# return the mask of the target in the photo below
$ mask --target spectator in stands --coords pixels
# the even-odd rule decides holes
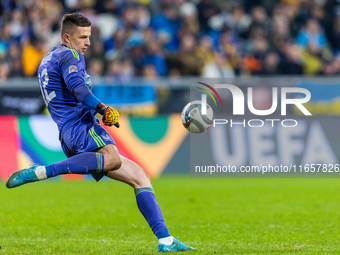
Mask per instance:
[[[320,25],[317,20],[313,19],[309,19],[306,24],[305,28],[301,30],[297,36],[296,41],[298,45],[304,48],[307,48],[307,46],[312,44],[319,49],[322,49],[326,47],[328,42],[326,37],[320,26]]]
[[[332,26],[332,33],[331,40],[332,46],[336,48],[339,52],[340,48],[340,17],[338,17],[335,21],[333,25]]]
[[[143,76],[144,65],[151,65],[155,67],[158,75],[200,75],[208,63],[216,63],[213,56],[220,53],[227,57],[230,66],[235,74],[252,74],[271,75],[277,72],[284,74],[299,74],[303,72],[310,75],[323,74],[331,75],[338,73],[336,56],[340,51],[340,20],[337,14],[339,3],[335,0],[330,1],[302,0],[268,0],[254,1],[250,0],[232,1],[200,0],[198,4],[192,0],[164,0],[160,1],[114,0],[81,0],[17,1],[9,0],[0,6],[1,23],[0,30],[0,61],[6,61],[10,71],[9,77],[28,76],[35,75],[38,60],[44,53],[60,41],[59,21],[64,12],[81,12],[92,21],[92,34],[91,45],[85,56],[87,60],[100,59],[104,63],[103,72],[112,75],[117,73],[117,66],[123,68],[118,77]],[[268,64],[277,62],[277,53],[280,60],[276,71]],[[294,39],[294,44],[286,42]],[[22,59],[22,64],[18,59],[18,54]],[[39,36],[38,40],[29,41]],[[139,37],[138,45],[134,42]],[[106,64],[113,60],[117,60],[110,64]],[[297,44],[302,50],[296,49]],[[108,29],[97,29],[103,27]]]
[[[271,40],[274,46],[278,48],[282,43],[286,41],[292,37],[290,29],[289,21],[287,17],[282,15],[277,15],[273,17],[273,20],[271,34]]]
[[[160,43],[156,40],[154,40],[147,45],[147,52],[144,57],[143,60],[143,64],[144,66],[149,65],[151,65],[155,67],[157,72],[160,76],[165,76],[167,73],[167,66],[165,58],[163,52],[161,51],[161,47]]]
[[[87,55],[86,58],[91,58],[100,59],[105,65],[106,61],[104,47],[104,43],[100,40],[94,40],[91,42],[91,46],[89,47],[89,51],[88,53],[90,56]]]
[[[203,59],[204,65],[205,65],[210,62],[213,62],[215,59],[215,52],[213,46],[213,42],[211,37],[207,35],[207,36],[202,37],[199,41],[199,45],[196,47],[195,54]]]
[[[325,16],[325,12],[323,8],[319,5],[317,4],[313,4],[313,6],[311,8],[310,14],[311,18],[316,20],[319,23],[323,30],[329,29],[328,28],[328,22]]]
[[[138,19],[136,23],[138,29],[145,29],[149,27],[151,20],[151,16],[150,12],[146,7],[141,5],[141,6],[138,7],[136,11],[136,16],[137,14]]]
[[[127,39],[126,30],[122,28],[117,29],[117,30],[112,37],[105,41],[104,45],[105,51],[105,55],[108,60],[113,60],[111,59],[119,58],[123,56],[126,49],[126,41]]]
[[[10,72],[9,76],[11,77],[15,77],[17,78],[26,76],[25,75],[23,70],[21,58],[13,58],[12,60],[11,58]]]
[[[37,73],[38,67],[40,63],[43,58],[47,53],[47,51],[44,47],[44,42],[41,38],[31,37],[31,40],[25,44],[22,55],[23,67],[26,76],[31,77],[36,75]]]
[[[183,76],[190,76],[199,75],[201,70],[203,66],[204,61],[201,56],[197,56],[195,53],[196,41],[194,36],[190,34],[185,34],[181,39],[181,41],[180,50],[175,54],[171,56],[170,54],[169,58],[172,63],[174,67],[178,68]]]
[[[125,83],[130,81],[131,79],[134,75],[134,71],[131,60],[127,58],[128,59],[123,59],[121,62],[121,67],[119,75],[120,80]]]
[[[271,21],[266,12],[265,8],[262,6],[257,6],[253,8],[251,13],[252,21],[251,25],[250,26],[246,35],[246,38],[250,37],[252,34],[254,30],[261,29],[265,31],[270,31],[271,25]]]
[[[234,78],[235,74],[234,71],[229,64],[227,58],[224,54],[217,54],[215,61],[208,63],[204,68],[202,73],[202,77],[205,78]]]
[[[144,46],[141,42],[137,42],[131,46],[130,51],[130,56],[135,73],[136,76],[142,76],[143,74],[143,61],[145,53]]]
[[[120,22],[120,26],[124,28],[125,29],[128,36],[132,34],[137,28],[138,30],[138,23],[139,19],[137,11],[137,6],[135,5],[130,5],[132,6],[127,5],[122,11],[122,13]]]
[[[101,59],[92,59],[89,64],[88,74],[90,75],[92,80],[95,80],[100,78],[104,73],[104,64]]]
[[[175,51],[178,47],[179,43],[177,35],[177,32],[180,26],[180,21],[178,17],[178,13],[177,8],[173,5],[166,5],[162,13],[157,15],[156,16],[152,18],[150,26],[154,29],[154,31],[158,33],[161,37],[165,38],[166,42],[164,46],[166,50],[171,51]]]
[[[154,31],[151,27],[147,27],[149,28],[144,29],[142,33],[143,35],[143,40],[144,44],[147,44],[156,39],[158,39],[155,37],[157,37]],[[161,42],[160,38],[158,38],[160,41]],[[163,44],[162,47],[163,49]]]
[[[195,5],[194,4],[189,2],[186,2],[182,4],[180,8],[180,12],[182,20],[181,29],[184,30],[184,33],[189,33],[198,36],[200,29],[200,25],[198,19],[197,9]]]
[[[109,63],[107,71],[105,75],[108,77],[112,78],[117,77],[119,77],[121,68],[120,61],[118,60],[113,60]]]
[[[87,49],[84,56],[86,61],[91,61],[91,59],[96,59],[100,60],[103,64],[105,70],[107,63],[107,59],[105,55],[105,48],[104,43],[101,39],[100,30],[96,27],[94,25],[94,28],[92,28],[91,40],[91,44],[90,45]]]
[[[48,18],[44,18],[40,20],[42,21],[36,23],[36,28],[38,32],[39,37],[43,40],[45,45],[48,49],[52,48],[60,43],[60,33],[56,32],[53,32],[52,28],[52,24],[50,19]]]
[[[251,74],[259,74],[263,67],[263,64],[265,57],[270,50],[269,42],[268,42],[267,38],[263,35],[261,35],[262,32],[258,34],[253,38],[254,39],[248,40],[248,48],[246,58],[245,56],[244,66],[246,70],[250,71]]]
[[[169,72],[168,78],[169,77],[171,79],[177,79],[181,77],[181,75],[180,71],[176,68],[172,68]]]
[[[21,50],[19,44],[11,44],[9,49],[8,56],[10,59],[14,59],[22,57],[21,56]]]
[[[143,77],[147,79],[148,80],[156,80],[156,79],[158,76],[157,69],[156,71],[156,66],[152,65],[145,65],[143,69]]]
[[[303,74],[302,61],[302,57],[300,51],[297,46],[291,43],[287,42],[286,42],[283,47],[283,52],[285,59],[282,63],[281,67],[281,71],[283,75],[301,75]]]
[[[9,23],[3,23],[1,27],[0,34],[0,59],[4,59],[12,43],[13,45],[14,41],[11,36],[11,24]]]
[[[230,65],[236,70],[238,68],[241,58],[241,43],[239,39],[230,29],[226,27],[222,32],[219,38],[218,45],[218,52],[224,53],[227,57],[229,60]]]
[[[306,48],[301,50],[304,74],[309,75],[314,75],[319,74],[321,70],[323,65],[323,62],[329,61],[333,60],[332,59],[331,51],[330,53],[327,49],[321,49],[316,45],[313,43],[309,43]]]
[[[17,8],[17,9],[14,10],[12,14],[12,19],[10,27],[10,31],[11,37],[15,39],[16,41],[20,41],[20,38],[24,31],[26,26],[25,21],[22,10]]]
[[[247,14],[246,14],[244,9],[243,6],[239,5],[238,5],[233,8],[231,18],[229,21],[227,25],[232,29],[233,34],[236,34],[240,36],[240,38],[246,38],[247,31],[249,30],[249,26],[251,25],[252,21],[251,17]]]
[[[267,76],[270,75],[279,75],[281,74],[280,63],[280,58],[278,54],[274,51],[272,51],[267,53],[263,62],[262,69],[256,74],[261,75]]]
[[[219,13],[219,9],[215,1],[211,0],[201,0],[199,4],[197,6],[198,12],[198,16],[201,27],[201,31],[206,32],[207,32],[211,29],[210,28],[208,24],[209,19],[214,16],[214,15]]]

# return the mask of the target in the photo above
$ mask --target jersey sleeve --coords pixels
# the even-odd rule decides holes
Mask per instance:
[[[74,50],[68,49],[65,53],[61,62],[61,70],[66,86],[77,100],[90,107],[93,109],[96,109],[96,107],[101,101],[93,95],[91,91],[86,84],[84,78],[86,73],[85,70],[85,62],[83,56]]]
[[[76,51],[74,50],[68,49],[70,50],[65,50],[65,52],[62,57],[62,61],[60,62],[61,66],[60,65],[63,78],[67,87],[70,91],[73,91],[77,86],[81,85],[85,85],[84,77],[85,69],[85,64],[83,56]]]

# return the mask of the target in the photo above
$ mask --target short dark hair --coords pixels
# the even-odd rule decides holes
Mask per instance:
[[[82,15],[77,13],[74,13],[70,14],[65,14],[62,19],[61,30],[61,36],[63,39],[63,35],[66,33],[71,34],[74,32],[76,26],[77,27],[87,27],[91,26],[91,22],[89,19]]]

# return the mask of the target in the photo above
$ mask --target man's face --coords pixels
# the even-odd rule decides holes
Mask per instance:
[[[69,46],[73,49],[84,55],[85,52],[88,46],[90,46],[91,27],[77,27],[75,32],[71,35],[69,35]]]

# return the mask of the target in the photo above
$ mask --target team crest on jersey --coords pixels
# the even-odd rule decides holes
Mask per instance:
[[[76,72],[78,72],[78,70],[76,66],[72,65],[69,67],[69,73]]]
[[[111,138],[108,134],[104,134],[100,136],[105,140],[108,141],[112,140],[111,139]]]

